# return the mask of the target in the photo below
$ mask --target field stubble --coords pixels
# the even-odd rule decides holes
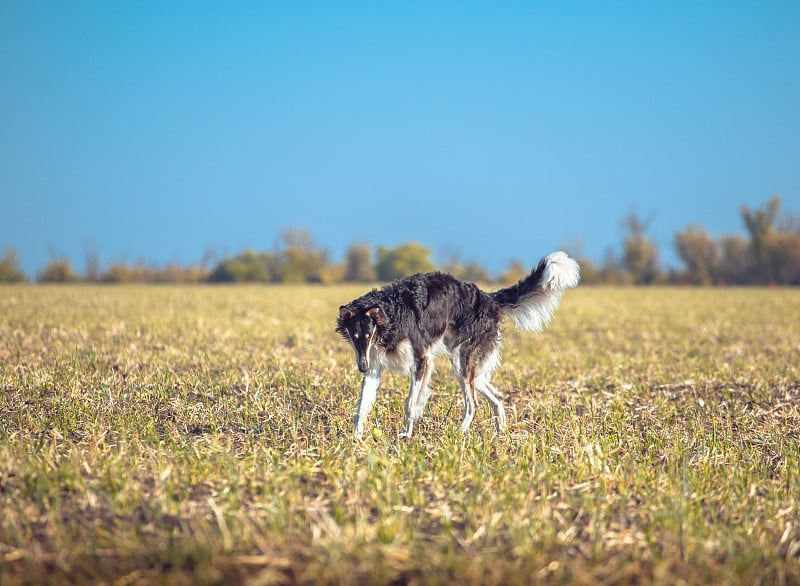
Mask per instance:
[[[494,379],[505,395],[509,416],[508,430],[498,436],[484,403],[467,438],[457,434],[461,408],[457,385],[444,361],[433,379],[434,396],[413,441],[398,440],[407,379],[387,374],[363,442],[351,439],[359,381],[351,350],[332,330],[338,306],[364,291],[358,287],[0,287],[0,584],[95,581],[118,584],[177,583],[624,583],[800,583],[800,290],[581,288],[567,293],[551,327],[541,335],[522,334],[505,327],[503,365]]]

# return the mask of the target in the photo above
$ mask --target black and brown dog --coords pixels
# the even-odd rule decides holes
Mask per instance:
[[[354,348],[358,368],[364,375],[355,427],[355,437],[362,437],[365,422],[375,401],[383,370],[410,375],[411,383],[405,406],[405,428],[400,437],[412,437],[415,422],[419,420],[430,395],[429,382],[433,369],[433,358],[438,354],[447,354],[462,388],[465,406],[460,430],[467,433],[476,412],[476,392],[489,401],[495,414],[498,430],[503,429],[506,421],[505,410],[497,389],[490,382],[493,370],[499,365],[500,323],[505,316],[512,316],[520,330],[540,331],[548,324],[564,290],[578,285],[580,266],[563,252],[556,252],[544,257],[530,274],[513,286],[488,294],[474,285],[440,272],[418,274],[395,282],[379,290],[374,290],[341,307],[336,329]]]

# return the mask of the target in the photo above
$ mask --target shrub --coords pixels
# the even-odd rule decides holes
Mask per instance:
[[[7,248],[2,258],[0,258],[0,282],[5,283],[15,283],[24,282],[27,280],[19,265],[18,252],[12,248]]]

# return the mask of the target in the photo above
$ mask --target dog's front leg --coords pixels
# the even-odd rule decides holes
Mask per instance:
[[[412,374],[411,376],[409,392],[405,404],[405,429],[400,432],[399,437],[402,439],[412,438],[414,425],[416,421],[414,417],[414,410],[417,402],[419,391],[418,379]]]
[[[355,421],[355,438],[361,438],[364,430],[364,424],[376,400],[376,394],[381,382],[381,371],[377,369],[367,371],[364,375],[362,382],[358,412]]]
[[[430,395],[430,391],[428,387],[433,368],[433,362],[427,357],[423,357],[417,364],[417,368],[411,377],[409,393],[405,404],[406,422],[406,428],[400,435],[401,438],[411,438],[412,436],[415,423],[421,419],[424,407]]]

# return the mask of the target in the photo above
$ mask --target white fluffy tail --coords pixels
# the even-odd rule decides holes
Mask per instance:
[[[561,250],[545,256],[530,275],[513,286],[493,293],[493,297],[508,315],[515,320],[517,329],[525,331],[541,331],[548,325],[565,289],[576,287],[580,279],[580,269],[578,263]]]

